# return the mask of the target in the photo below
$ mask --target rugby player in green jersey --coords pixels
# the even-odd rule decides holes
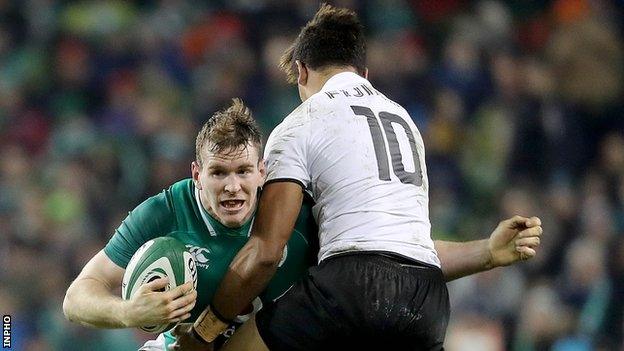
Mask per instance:
[[[232,106],[215,114],[202,128],[196,139],[196,159],[191,165],[192,178],[179,181],[161,193],[148,199],[135,208],[121,224],[105,247],[89,261],[67,292],[63,306],[67,319],[88,326],[107,328],[122,328],[174,322],[189,319],[194,320],[210,302],[217,286],[234,256],[246,242],[253,222],[259,189],[264,182],[265,170],[261,156],[261,134],[247,107],[239,100],[234,100]],[[132,299],[124,301],[114,291],[121,283],[125,268],[134,252],[145,242],[159,236],[170,236],[182,241],[196,258],[198,269],[197,292],[188,283],[166,292],[156,292],[168,284],[164,278],[144,285]],[[271,300],[279,296],[316,261],[317,245],[317,229],[308,204],[302,211],[292,237],[284,252],[278,275],[259,300],[254,301],[248,312],[255,312],[264,301]],[[166,350],[163,340],[169,343],[174,339],[166,332],[156,340],[148,342],[142,350]],[[245,316],[239,316],[239,323],[245,321]]]

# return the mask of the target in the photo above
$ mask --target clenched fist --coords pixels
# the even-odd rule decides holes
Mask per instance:
[[[509,265],[519,260],[526,260],[536,256],[536,250],[540,244],[540,237],[543,231],[541,225],[541,220],[537,217],[532,217],[528,218],[517,215],[509,219],[501,221],[491,234],[488,240],[488,248],[491,258],[491,266],[493,267]]]

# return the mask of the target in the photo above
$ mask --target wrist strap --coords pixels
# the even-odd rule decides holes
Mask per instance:
[[[209,343],[213,341],[220,334],[228,328],[229,324],[219,318],[214,312],[210,306],[206,310],[205,309],[195,322],[193,326],[193,332],[199,336],[199,339],[205,342]]]
[[[193,325],[191,328],[192,333],[194,338],[203,343],[207,345],[210,343],[206,341],[197,331]]]

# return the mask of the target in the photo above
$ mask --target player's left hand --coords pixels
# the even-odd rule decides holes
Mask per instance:
[[[195,336],[192,330],[193,324],[191,323],[180,323],[172,330],[172,335],[176,337],[176,341],[169,346],[169,351],[175,350],[178,351],[213,351],[213,343],[207,343],[202,340],[198,340]]]
[[[536,256],[536,251],[540,244],[540,237],[543,231],[541,225],[541,220],[537,217],[529,217],[515,216],[511,218],[500,222],[496,228],[492,233],[488,241],[488,248],[491,258],[491,267],[506,266],[514,263],[520,260],[526,260]]]

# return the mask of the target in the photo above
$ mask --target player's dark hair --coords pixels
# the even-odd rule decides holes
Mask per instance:
[[[245,148],[250,144],[256,147],[261,159],[261,142],[262,136],[259,128],[253,117],[250,109],[238,98],[234,98],[230,106],[215,113],[203,126],[197,136],[196,141],[196,160],[202,166],[201,151],[207,146],[208,150],[215,153],[233,151],[241,147]]]
[[[286,74],[289,82],[296,83],[298,75],[295,61],[299,60],[310,68],[315,70],[330,66],[354,66],[361,75],[365,74],[366,48],[363,28],[355,12],[349,9],[334,7],[324,3],[312,19],[302,29],[292,45],[286,50],[281,58],[279,66]]]

